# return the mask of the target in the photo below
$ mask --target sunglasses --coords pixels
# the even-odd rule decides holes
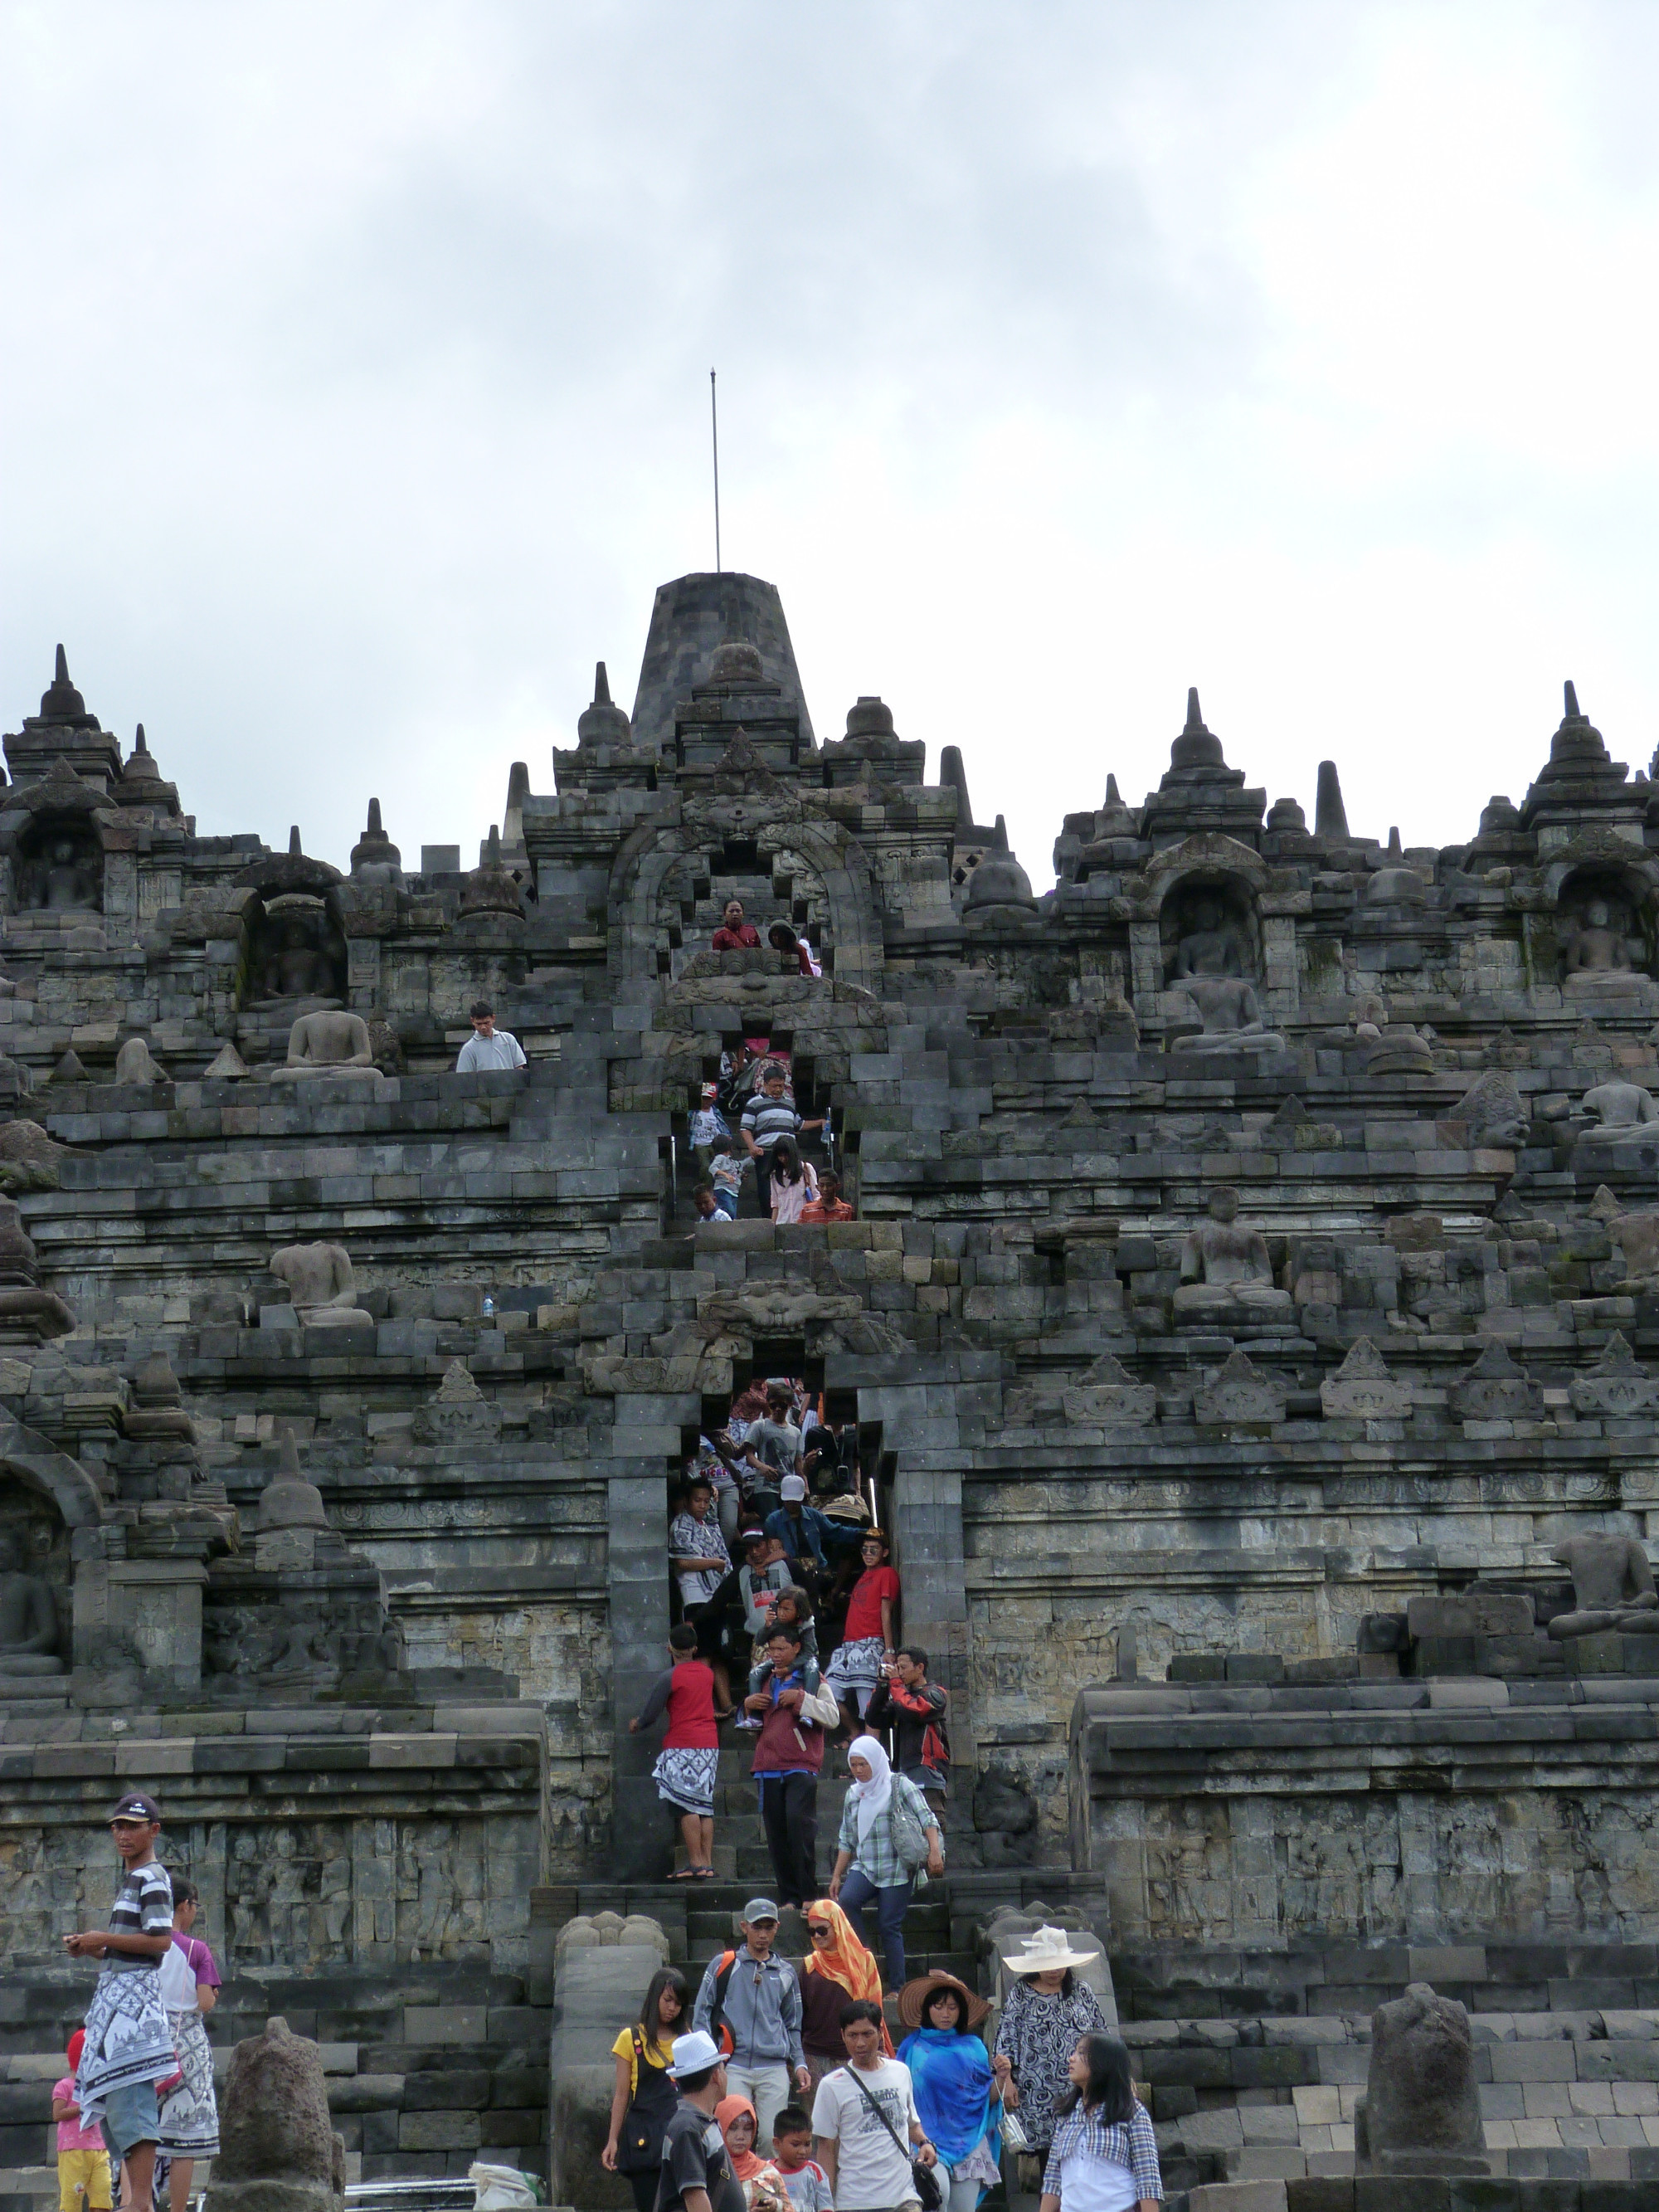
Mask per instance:
[[[830,1940],[834,1932],[831,1927],[823,1923],[808,1923],[808,1933],[814,1942],[827,1942]]]

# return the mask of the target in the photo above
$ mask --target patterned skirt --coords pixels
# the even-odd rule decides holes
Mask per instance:
[[[121,2087],[167,2078],[175,2069],[174,2045],[167,2010],[161,1998],[158,1972],[112,1972],[106,1968],[100,1974],[85,2020],[86,2038],[76,2079],[76,2098],[84,2128],[100,2121],[108,2095]]]
[[[201,2014],[193,2008],[168,2012],[183,2081],[160,2108],[157,2138],[159,2148],[174,2158],[206,2159],[219,2151],[219,2129],[211,2052]]]
[[[714,1788],[719,1755],[717,1748],[665,1748],[659,1755],[652,1770],[659,1798],[683,1813],[708,1816],[713,1814]]]
[[[884,1645],[882,1638],[876,1636],[840,1644],[832,1654],[823,1679],[838,1698],[856,1690],[872,1691],[880,1681]]]

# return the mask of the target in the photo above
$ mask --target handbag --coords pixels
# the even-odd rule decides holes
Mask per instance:
[[[925,1869],[929,1854],[929,1832],[914,1810],[905,1794],[895,1784],[889,1808],[890,1829],[895,1856],[906,1875],[913,1879]]]
[[[1029,2142],[1017,2113],[1005,2106],[1001,2124],[1001,2139],[1005,2149],[1017,2154],[1028,2152],[1030,2148]]]
[[[938,2212],[944,2201],[944,2191],[934,2169],[922,2165],[910,2157],[908,2146],[902,2142],[886,2115],[858,2076],[857,2070],[849,2064],[842,2069],[854,2082],[901,2153],[909,2163],[914,2189],[923,2212]]]

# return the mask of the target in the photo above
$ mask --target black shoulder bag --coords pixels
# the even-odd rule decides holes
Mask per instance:
[[[841,2070],[846,2072],[910,2166],[915,2191],[923,2212],[938,2212],[944,2201],[944,2191],[934,2170],[911,2158],[908,2145],[902,2142],[884,2112],[860,2079],[857,2069],[849,2064]]]

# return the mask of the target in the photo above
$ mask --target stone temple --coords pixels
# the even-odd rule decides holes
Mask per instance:
[[[703,1963],[769,1868],[739,1752],[723,1758],[717,1883],[668,1885],[672,1836],[629,1719],[665,1660],[667,1502],[687,1455],[753,1376],[802,1375],[847,1419],[903,1582],[902,1624],[953,1700],[947,1875],[912,1911],[911,1951],[993,1987],[987,1929],[1031,1908],[1100,1934],[1172,2187],[1284,2179],[1291,2208],[1350,2205],[1371,2013],[1420,1984],[1467,2008],[1494,2205],[1659,2184],[1659,1618],[1647,1547],[1659,1506],[1659,784],[1614,761],[1569,686],[1558,728],[1516,734],[1513,789],[1444,849],[1351,829],[1330,763],[1312,810],[1249,785],[1190,696],[1158,788],[1131,805],[1107,777],[1066,818],[1045,896],[972,803],[957,751],[929,766],[878,696],[815,729],[774,587],[734,574],[688,575],[659,592],[631,717],[599,682],[544,793],[519,765],[483,847],[398,849],[396,801],[373,802],[348,872],[249,836],[201,836],[161,758],[100,728],[65,667],[5,743],[0,818],[0,1834],[7,1937],[0,1996],[0,2197],[46,2197],[46,2090],[89,1984],[59,1940],[108,1905],[107,1806],[123,1788],[152,1790],[227,1976],[211,2037],[226,2048],[278,2015],[320,2045],[351,2180],[463,2173],[475,2158],[555,2170],[555,2202],[627,2203],[577,2141],[627,2005],[606,2010],[592,1939]],[[686,1118],[725,1047],[757,1036],[789,1050],[802,1113],[825,1114],[856,1220],[827,1227],[694,1224]],[[708,945],[732,896],[803,933],[822,967]],[[523,1072],[453,1072],[480,994],[531,1055]]]

